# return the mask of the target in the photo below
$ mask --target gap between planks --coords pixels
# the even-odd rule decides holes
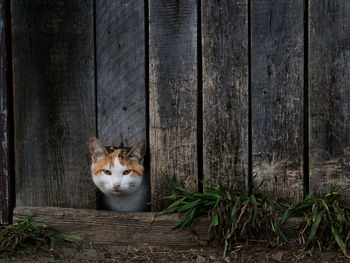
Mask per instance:
[[[127,246],[132,244],[134,246],[142,246],[146,245],[173,248],[186,248],[193,247],[208,246],[210,237],[208,233],[210,222],[207,218],[200,219],[192,226],[181,229],[173,230],[173,226],[183,218],[181,214],[164,215],[156,217],[154,212],[116,212],[95,210],[64,208],[48,207],[20,207],[14,209],[14,215],[13,222],[18,222],[25,219],[28,216],[35,214],[34,221],[44,223],[51,228],[55,229],[60,232],[78,235],[87,241],[97,245],[110,245]],[[289,218],[282,229],[287,237],[292,238],[296,238],[303,218]]]

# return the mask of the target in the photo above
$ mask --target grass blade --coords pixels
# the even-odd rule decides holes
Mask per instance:
[[[182,198],[177,200],[170,205],[166,209],[162,211],[157,213],[156,216],[164,214],[170,214],[176,211],[177,211],[178,206],[187,198],[184,197]]]
[[[219,223],[218,216],[219,215],[215,214],[214,215],[212,218],[211,222],[210,227],[217,226]]]
[[[226,238],[224,244],[223,258],[225,258],[227,253],[228,244],[228,240]]]
[[[192,208],[198,205],[198,204],[202,201],[198,199],[192,202],[190,202],[184,205],[177,210],[179,212],[183,212]]]
[[[257,208],[258,210],[257,206],[257,202],[255,197],[253,193],[251,196],[251,200],[253,209],[253,219],[255,219],[257,214]]]
[[[175,229],[186,226],[187,225],[193,220],[196,209],[194,208],[188,213],[187,214],[184,219],[175,225],[173,229]]]
[[[347,252],[345,243],[343,241],[340,237],[338,232],[332,225],[331,227],[332,233],[338,245],[341,249],[343,253],[343,254],[347,256]]]
[[[314,239],[316,233],[321,222],[324,211],[321,211],[315,215],[314,216],[315,220],[313,224],[312,223],[312,227],[306,243],[305,246],[308,247],[308,246]]]
[[[187,193],[187,190],[181,187],[177,184],[176,183],[176,182],[169,177],[163,172],[163,174],[166,178],[169,183],[170,183],[172,187],[178,191],[183,193]]]

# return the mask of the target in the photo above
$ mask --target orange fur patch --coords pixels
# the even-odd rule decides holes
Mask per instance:
[[[115,150],[115,151],[108,155],[108,157],[110,164],[111,168],[115,167],[114,166],[114,162],[115,158],[118,158],[119,153],[120,155],[121,150]],[[119,159],[121,164],[124,165],[121,161],[119,157]]]
[[[134,165],[133,166],[132,164],[131,169],[133,173],[132,172],[131,176],[135,176],[133,175],[136,174],[139,176],[143,176],[143,171],[144,169],[142,165],[138,164]]]
[[[97,163],[92,164],[91,168],[91,172],[95,175],[102,173],[102,171],[107,164],[108,166],[109,160],[107,159],[102,159],[96,162]]]
[[[118,149],[111,153],[105,158],[98,161],[91,166],[91,171],[94,175],[98,175],[102,173],[102,171],[105,167],[109,165],[110,169],[114,167],[114,162],[115,158],[119,158],[119,161],[123,166],[127,166],[132,172],[131,176],[136,176],[134,175],[142,176],[143,174],[143,170],[144,170],[143,166],[134,159],[129,158],[125,158],[123,155],[122,150]]]

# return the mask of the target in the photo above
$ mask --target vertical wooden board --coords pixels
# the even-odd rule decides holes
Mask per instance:
[[[203,84],[203,176],[205,181],[212,185],[216,185],[220,182],[226,185],[233,185],[236,189],[245,190],[247,185],[248,177],[248,108],[249,104],[248,97],[248,1],[219,1],[202,0],[202,36]]]
[[[127,1],[121,0],[103,0],[101,1],[96,1],[96,36],[97,86],[98,134],[103,143],[110,145],[121,145],[128,146],[141,140],[146,140],[145,85],[145,13],[143,0],[131,0]]]
[[[13,60],[14,81],[15,141],[16,199],[16,206],[51,206],[85,208],[94,208],[96,204],[95,192],[89,169],[90,157],[88,147],[89,138],[95,134],[96,127],[95,118],[95,95],[93,17],[93,1],[79,0],[74,1],[66,0],[51,1],[37,0],[13,0],[12,6]]]
[[[310,144],[310,190],[319,193],[324,193],[328,192],[331,186],[337,183],[342,186],[348,187],[350,183],[350,73],[350,1],[336,0],[309,0],[309,94]],[[343,193],[348,200],[350,196],[348,191]]]
[[[0,3],[0,224],[5,224],[10,222],[11,220],[10,216],[13,205],[11,202],[11,181],[12,172],[10,164],[10,155],[11,147],[10,143],[12,135],[10,120],[11,111],[10,106],[11,105],[10,100],[11,89],[10,74],[10,42],[9,34],[10,30],[10,10],[9,1],[5,0],[1,0]]]
[[[150,93],[149,97],[150,111],[150,144],[152,208],[155,211],[164,208],[164,203],[157,200],[162,197],[171,193],[171,188],[162,173],[164,173],[189,190],[196,190],[198,185],[197,179],[197,97],[197,0],[174,0],[170,1],[150,0],[149,5],[149,87]]]
[[[304,80],[304,48],[303,5],[304,1],[300,0],[291,1],[287,0],[280,1],[260,0],[252,0],[251,5],[251,86],[252,132],[252,160],[253,174],[257,175],[258,180],[264,180],[263,189],[279,198],[285,198],[291,201],[296,201],[303,197],[303,135],[304,120],[303,116]]]

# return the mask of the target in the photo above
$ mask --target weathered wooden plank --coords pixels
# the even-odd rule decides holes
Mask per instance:
[[[202,0],[202,38],[203,86],[203,179],[212,185],[218,185],[218,181],[226,185],[231,185],[240,190],[246,189],[248,178],[248,73],[248,1],[217,1]]]
[[[303,195],[303,132],[304,120],[303,116],[304,76],[304,49],[303,40],[304,36],[303,17],[303,7],[304,1],[300,0],[293,1],[285,0],[281,1],[259,0],[252,0],[251,5],[251,88],[252,122],[252,158],[253,174],[257,174],[257,179],[266,181],[262,188],[276,197],[280,197],[295,201],[300,199]]]
[[[118,145],[130,146],[139,141],[146,139],[145,82],[145,21],[144,0],[139,0],[135,1],[113,0],[104,0],[102,1],[96,1],[96,29],[97,95],[98,121],[98,137],[107,145]]]
[[[11,222],[11,211],[13,207],[12,193],[11,192],[12,188],[10,184],[12,180],[11,181],[12,172],[10,164],[10,155],[11,147],[10,142],[12,137],[11,122],[10,118],[12,112],[10,100],[11,88],[11,78],[10,46],[10,36],[9,34],[11,30],[10,25],[10,2],[6,0],[0,0],[0,224],[5,224]]]
[[[12,21],[13,47],[15,134],[16,206],[54,206],[84,208],[92,208],[96,205],[94,187],[90,177],[89,166],[90,158],[88,148],[89,138],[95,134],[96,127],[95,120],[95,109],[93,13],[93,1],[79,0],[75,1],[63,0],[54,1],[34,0],[13,0],[12,5]]]
[[[350,183],[350,73],[350,1],[334,0],[309,0],[309,7],[309,91],[310,145],[309,151],[310,159],[310,191],[322,193],[328,192],[331,186],[337,183],[342,186],[348,187]],[[350,196],[348,191],[343,193],[348,200]]]
[[[188,189],[197,189],[197,120],[197,0],[183,1],[174,0],[170,1],[150,0],[149,5],[149,76],[150,142],[152,201],[152,210],[158,210],[164,207],[164,203],[156,201],[161,197],[170,194],[171,190],[163,175],[163,172]]]
[[[193,224],[187,227],[181,229],[173,230],[174,225],[183,219],[183,215],[179,214],[164,215],[155,217],[155,213],[149,212],[112,212],[92,210],[61,208],[47,207],[43,208],[35,207],[14,208],[14,222],[18,222],[35,213],[34,221],[44,223],[48,226],[55,229],[60,232],[78,235],[86,241],[96,245],[104,245],[127,246],[131,245],[135,247],[147,245],[172,248],[183,248],[196,247],[210,245],[210,240],[209,227],[210,223],[209,219],[205,217],[198,220]],[[287,237],[296,238],[303,222],[303,218],[299,217],[294,217],[287,220],[282,227],[283,232]]]
[[[126,246],[131,245],[135,246],[146,245],[179,248],[197,247],[206,243],[209,239],[209,220],[203,219],[192,227],[188,227],[181,229],[173,230],[173,227],[183,218],[180,214],[166,215],[155,217],[155,213],[149,212],[144,212],[140,213],[134,212],[112,212],[92,210],[75,209],[46,207],[46,208],[25,207],[23,208],[15,208],[14,213],[14,222],[19,221],[24,219],[28,216],[35,214],[34,220],[45,224],[61,232],[79,235],[87,241],[91,241],[95,244],[106,245]]]

